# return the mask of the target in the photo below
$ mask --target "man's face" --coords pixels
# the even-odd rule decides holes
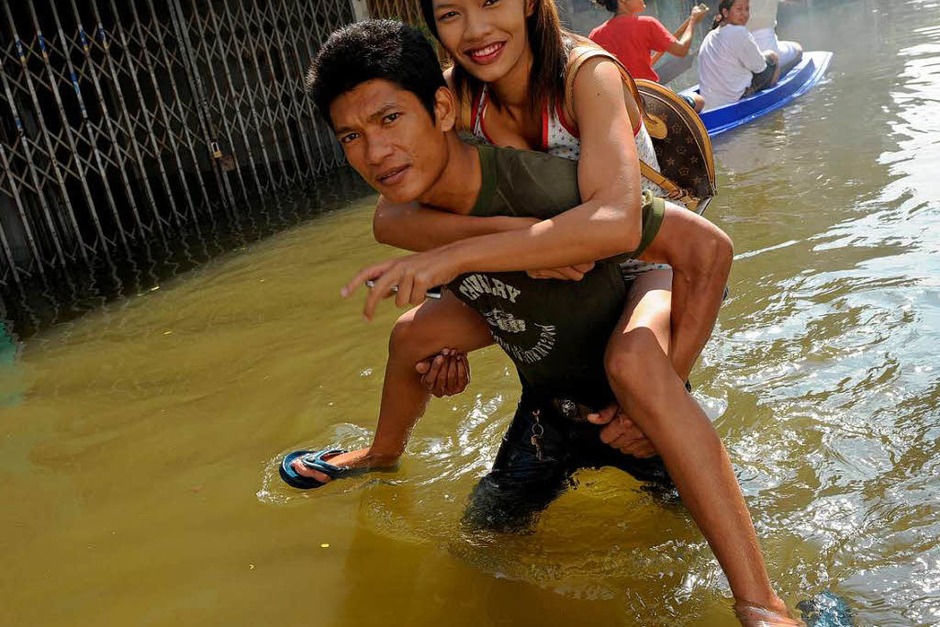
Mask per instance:
[[[363,83],[335,99],[331,105],[329,113],[337,136],[352,167],[375,189],[393,203],[406,203],[415,201],[428,191],[439,178],[447,162],[447,147],[444,124],[447,120],[433,120],[416,95],[387,80],[374,79]]]

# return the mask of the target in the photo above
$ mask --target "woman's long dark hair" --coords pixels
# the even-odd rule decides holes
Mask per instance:
[[[547,103],[553,107],[564,98],[564,73],[567,63],[567,53],[560,21],[554,0],[531,0],[533,4],[533,12],[526,20],[527,36],[533,57],[533,61],[529,76],[529,85],[532,95],[530,106],[533,113],[538,111]],[[458,97],[462,100],[480,92],[483,84],[455,62],[453,76]],[[429,30],[440,43],[433,7],[433,0],[420,0],[422,15]]]
[[[715,17],[711,28],[712,30],[723,24],[724,18],[722,11],[726,10],[730,11],[734,4],[736,0],[721,0],[719,4],[717,13]]]

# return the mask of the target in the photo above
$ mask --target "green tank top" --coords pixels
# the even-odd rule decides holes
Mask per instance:
[[[462,301],[479,312],[489,325],[495,340],[514,362],[524,382],[535,393],[555,397],[565,397],[595,408],[612,400],[603,365],[604,352],[609,338],[621,314],[627,290],[619,265],[623,256],[601,261],[580,281],[532,279],[524,272],[464,274],[448,286]],[[550,218],[580,204],[576,162],[542,153],[479,145],[482,170],[482,188],[471,214],[477,216],[510,216]],[[637,254],[650,243],[658,230],[664,213],[664,202],[645,192],[643,206],[644,226],[642,242]]]

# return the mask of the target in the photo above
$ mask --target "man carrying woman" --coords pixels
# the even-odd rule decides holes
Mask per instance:
[[[532,388],[540,386],[539,379],[529,368],[563,345],[554,325],[536,321],[531,327],[515,301],[523,290],[498,277],[476,275],[544,266],[568,267],[638,247],[640,240],[640,201],[637,150],[630,138],[631,116],[616,67],[600,59],[583,66],[574,84],[574,119],[562,124],[565,47],[551,1],[495,0],[434,0],[425,12],[435,33],[458,64],[450,78],[461,99],[454,102],[442,86],[424,105],[442,138],[417,127],[421,139],[403,131],[422,117],[400,107],[397,73],[359,88],[350,72],[342,72],[349,82],[328,108],[350,162],[384,195],[376,215],[376,233],[411,241],[404,246],[428,252],[387,262],[361,272],[349,287],[371,278],[377,283],[366,304],[367,316],[395,285],[398,305],[421,302],[428,288],[471,271],[453,286],[461,296],[425,302],[401,318],[393,332],[379,424],[372,448],[347,453],[325,452],[297,456],[282,466],[287,474],[322,483],[346,469],[390,465],[401,455],[408,433],[427,402],[427,393],[415,381],[414,362],[450,344],[465,352],[489,344],[497,335],[538,331],[528,350],[507,350]],[[668,300],[661,297],[664,270],[653,270],[632,281],[624,309],[605,350],[603,371],[622,410],[642,429],[660,455],[692,516],[704,531],[727,575],[745,618],[767,607],[785,624],[786,609],[770,587],[754,532],[727,456],[707,417],[681,385],[713,324],[726,271],[709,278],[715,263],[726,268],[731,257],[682,264],[665,256],[661,259],[673,262],[676,315],[670,320]],[[490,158],[452,143],[454,113],[470,102],[477,103],[472,130],[497,143],[580,154],[580,163],[568,166],[580,189],[581,205],[533,225],[533,217],[473,216],[483,189],[499,189],[498,171],[509,169],[508,182],[529,170],[526,163],[505,164],[516,157]],[[538,416],[555,405],[542,403],[538,413],[521,404],[530,424],[521,426],[528,443],[527,460],[550,461],[557,453],[544,445],[550,435]],[[573,285],[547,281],[542,289],[525,290],[535,299],[577,291]],[[696,228],[694,215],[677,209],[663,218],[663,227]],[[628,287],[612,281],[608,261],[597,270],[619,306],[617,292]],[[585,370],[571,381],[589,381],[591,403],[601,400],[603,389]],[[564,380],[546,386],[579,397],[579,385],[565,391]],[[575,299],[563,315],[589,308]],[[415,176],[424,168],[436,168],[435,177]],[[695,297],[694,285],[706,284],[703,298]],[[422,181],[447,194],[430,195]],[[560,175],[536,176],[531,181],[562,179]],[[596,360],[587,358],[582,367],[597,370]],[[437,209],[415,205],[415,199],[432,203]],[[632,134],[639,139],[642,130],[634,122]],[[543,72],[548,81],[529,83]],[[422,223],[421,230],[397,228]],[[513,343],[504,335],[500,342],[504,348]],[[392,214],[394,225],[379,225]],[[515,275],[513,281],[533,280]]]

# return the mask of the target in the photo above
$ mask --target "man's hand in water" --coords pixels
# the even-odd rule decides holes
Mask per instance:
[[[417,372],[421,375],[421,383],[426,390],[436,397],[452,396],[463,392],[466,388],[470,381],[470,368],[466,355],[445,347],[439,354],[417,363],[415,367]]]
[[[552,279],[580,281],[585,275],[588,272],[594,268],[595,262],[589,262],[555,269],[527,271],[527,273],[531,278],[540,279]]]
[[[647,458],[656,455],[656,451],[646,436],[633,421],[623,414],[618,405],[613,404],[597,413],[588,415],[588,422],[599,425],[604,425],[600,433],[600,438],[603,442],[625,454],[640,458]]]

